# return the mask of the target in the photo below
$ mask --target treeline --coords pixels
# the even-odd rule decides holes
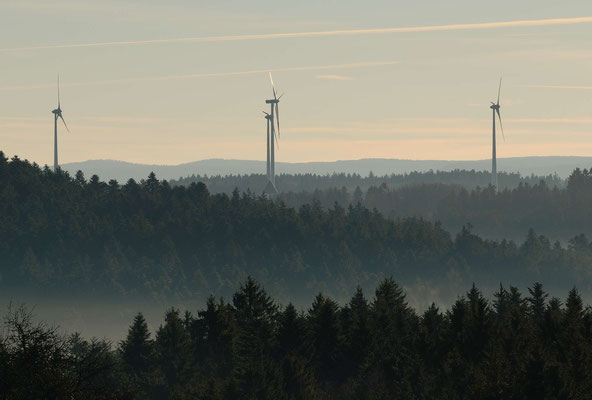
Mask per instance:
[[[574,284],[586,290],[592,286],[592,245],[586,235],[576,235],[564,246],[530,230],[522,242],[486,240],[474,234],[468,224],[453,236],[439,224],[414,218],[392,220],[358,203],[346,208],[338,205],[326,210],[317,201],[295,209],[263,197],[237,192],[211,195],[203,183],[174,187],[152,175],[140,182],[130,180],[122,186],[117,181],[103,182],[95,175],[88,180],[80,173],[73,177],[14,158],[9,161],[0,156],[0,287],[4,294],[33,292],[64,297],[82,294],[86,297],[118,296],[172,300],[201,298],[208,293],[229,294],[249,275],[263,282],[273,294],[299,302],[321,291],[343,300],[354,288],[354,282],[365,287],[375,286],[384,276],[394,276],[406,286],[419,284],[442,294],[443,289],[475,282],[486,288],[494,286],[501,280],[515,282],[523,287],[534,281],[542,281],[553,291],[565,290]],[[582,175],[582,188],[590,188],[588,172]],[[589,218],[589,210],[579,216],[584,222]],[[540,218],[547,218],[546,210],[541,210]]]
[[[390,277],[381,281],[370,300],[359,287],[344,307],[320,293],[306,311],[299,311],[291,303],[282,308],[254,279],[248,278],[229,302],[210,296],[205,307],[195,313],[169,309],[153,337],[141,312],[135,317],[124,340],[114,350],[104,341],[84,341],[79,336],[59,337],[54,330],[32,324],[26,313],[9,313],[0,343],[0,398],[19,399],[225,399],[518,399],[589,399],[592,392],[592,310],[584,305],[576,289],[570,290],[565,302],[550,297],[539,283],[532,285],[525,297],[517,289],[500,287],[489,302],[475,286],[444,312],[434,305],[420,313],[410,307],[402,289]]]
[[[348,192],[353,192],[358,188],[364,192],[371,188],[385,184],[392,188],[398,188],[411,185],[438,184],[454,185],[470,190],[480,187],[485,188],[491,183],[491,175],[488,171],[462,170],[454,170],[452,171],[437,171],[415,172],[379,176],[370,172],[368,176],[363,176],[359,174],[337,173],[322,175],[308,173],[304,174],[281,174],[276,177],[276,185],[281,193],[296,192],[311,192],[345,188]],[[258,194],[262,193],[267,183],[267,177],[262,174],[215,176],[199,175],[199,174],[168,181],[172,186],[181,185],[187,186],[193,183],[203,182],[211,193],[225,193],[230,194],[235,188],[244,193],[248,191]],[[535,185],[543,179],[549,187],[565,187],[565,181],[557,175],[539,176],[522,176],[517,173],[500,172],[498,175],[499,189],[513,189],[522,184]]]
[[[327,209],[337,203],[344,207],[358,202],[370,209],[376,209],[384,215],[393,219],[414,217],[441,222],[444,228],[450,231],[457,231],[468,222],[472,224],[476,233],[488,238],[520,240],[529,228],[549,237],[563,241],[581,233],[592,235],[592,169],[576,169],[567,180],[564,189],[550,184],[545,179],[535,183],[521,182],[514,188],[495,191],[491,186],[479,187],[469,190],[460,186],[440,183],[411,185],[397,188],[383,183],[363,191],[359,187],[351,192],[344,187],[306,192],[295,192],[281,193],[278,199],[290,207],[297,207],[317,201]]]
[[[311,174],[277,176],[276,185],[281,190],[276,200],[297,209],[304,205],[317,202],[325,209],[332,208],[336,203],[344,207],[361,203],[365,208],[374,209],[392,219],[412,217],[421,218],[434,222],[439,221],[447,231],[457,232],[467,223],[471,223],[475,233],[487,238],[521,240],[529,229],[564,243],[577,234],[584,233],[592,237],[592,213],[588,204],[592,203],[591,169],[576,169],[568,179],[564,180],[555,175],[522,177],[514,173],[499,173],[499,189],[496,193],[490,186],[490,173],[485,171],[417,172],[401,175],[373,176],[364,177],[354,174],[336,174],[323,176]],[[173,185],[186,185],[192,182],[203,182],[211,193],[230,193],[237,188],[239,192],[261,194],[267,179],[262,175],[245,175],[241,176],[194,176],[169,182]]]

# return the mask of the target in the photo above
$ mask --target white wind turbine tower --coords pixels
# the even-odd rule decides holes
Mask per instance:
[[[501,86],[502,80],[500,77],[500,83],[499,83],[497,103],[491,102],[490,108],[492,109],[493,117],[493,122],[492,145],[492,163],[491,184],[496,191],[498,189],[497,170],[496,147],[496,112],[499,119],[500,127],[505,141],[505,137],[500,113],[500,106],[499,99],[500,101]]]
[[[270,195],[277,194],[277,190],[275,184],[275,146],[280,144],[276,144],[280,135],[279,112],[279,108],[278,104],[283,94],[278,97],[272,77],[271,73],[269,73],[274,99],[266,100],[266,104],[270,104],[271,112],[266,114],[267,126],[267,172],[268,182],[263,192]],[[277,123],[277,136],[276,133],[275,126]]]
[[[272,122],[272,118],[270,114],[264,111],[263,110],[267,124],[267,132],[266,141],[267,145],[266,158],[266,167],[267,179],[269,183],[271,180],[270,153],[270,125]]]
[[[62,115],[62,112],[60,104],[59,76],[58,74],[57,84],[58,102],[58,107],[51,112],[54,114],[54,168],[54,172],[57,171],[59,165],[58,162],[58,135],[57,126],[58,118],[61,118],[68,132],[69,130]]]

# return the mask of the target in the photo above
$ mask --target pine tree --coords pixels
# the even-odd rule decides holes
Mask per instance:
[[[355,375],[367,356],[370,349],[371,339],[369,306],[362,289],[358,287],[354,295],[347,306],[342,311],[342,324],[344,333],[345,347],[344,363],[345,363],[346,374],[351,376]]]
[[[311,364],[308,355],[309,351],[305,342],[306,332],[306,322],[300,313],[299,314],[293,304],[289,303],[279,317],[276,345],[276,359],[280,366],[282,375],[282,390],[288,399],[293,399],[316,398],[315,382]]]
[[[135,317],[126,337],[120,344],[119,352],[130,374],[139,385],[146,385],[149,373],[152,369],[154,344],[150,337],[150,333],[145,319],[142,313],[138,313]]]
[[[277,307],[261,286],[255,282],[253,278],[249,277],[246,282],[233,297],[238,333],[234,352],[236,360],[234,374],[238,392],[241,398],[248,399],[277,399],[281,392],[281,384],[280,377],[273,361],[271,352],[276,335],[276,325]]]
[[[592,360],[592,354],[589,342],[584,339],[584,309],[582,300],[576,288],[575,287],[570,290],[565,306],[565,314],[564,333],[561,343],[561,353],[563,364],[562,373],[566,387],[566,391],[570,399],[583,399],[591,393],[592,389],[592,374],[588,368]]]
[[[531,315],[533,319],[536,324],[541,324],[543,321],[545,311],[546,301],[548,294],[544,292],[542,283],[536,282],[533,287],[528,289],[530,296],[526,299],[529,304],[529,310]]]
[[[309,327],[308,339],[311,346],[311,354],[315,368],[321,381],[335,381],[340,377],[343,340],[342,330],[339,318],[339,307],[336,302],[318,293],[307,316]]]
[[[289,354],[293,354],[305,349],[304,348],[305,328],[305,322],[296,310],[293,304],[289,303],[284,310],[279,316],[279,320],[277,334],[277,354],[278,358],[282,358]]]
[[[469,312],[468,329],[469,341],[465,344],[467,353],[474,362],[478,362],[483,355],[483,352],[490,338],[491,322],[492,324],[490,309],[487,301],[473,283],[473,286],[467,294]]]
[[[386,278],[377,287],[374,300],[371,306],[372,340],[372,358],[368,360],[366,369],[363,373],[365,390],[375,391],[372,386],[376,386],[376,396],[386,396],[396,398],[409,398],[414,396],[423,383],[420,377],[420,370],[415,340],[418,324],[418,318],[408,305],[403,291],[392,278]]]
[[[173,398],[182,391],[190,376],[190,368],[192,360],[192,351],[190,337],[180,316],[179,309],[172,308],[165,313],[165,323],[158,330],[156,334],[155,345],[155,352],[156,366],[163,380],[157,391],[162,398]]]

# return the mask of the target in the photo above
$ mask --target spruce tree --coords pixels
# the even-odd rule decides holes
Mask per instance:
[[[179,309],[172,308],[165,313],[165,323],[158,330],[156,334],[155,345],[155,352],[156,366],[162,379],[162,384],[158,387],[158,392],[163,399],[174,398],[179,393],[183,391],[183,387],[188,381],[190,377],[190,368],[192,360],[192,351],[190,337],[180,316]]]
[[[281,392],[281,385],[280,376],[273,361],[271,350],[274,343],[276,332],[276,319],[278,308],[264,290],[253,278],[249,277],[244,285],[234,294],[233,301],[238,332],[235,347],[235,363],[234,376],[237,386],[237,390],[241,398],[248,399],[277,399]]]
[[[311,347],[311,354],[315,368],[321,381],[336,381],[340,376],[342,367],[341,362],[343,348],[343,339],[342,330],[339,317],[339,307],[336,302],[319,293],[314,300],[311,308],[308,313],[309,335],[309,340]]]
[[[151,357],[153,354],[153,342],[150,338],[150,334],[147,323],[141,311],[134,318],[133,322],[128,331],[126,338],[120,344],[120,353],[123,360],[131,373],[137,376],[145,375],[151,368]]]
[[[345,344],[345,352],[344,359],[347,375],[355,375],[357,371],[368,355],[371,343],[370,320],[369,306],[362,289],[358,287],[354,295],[348,304],[342,311],[342,321]]]
[[[304,349],[305,327],[305,322],[296,310],[293,304],[289,303],[284,310],[279,316],[276,345],[277,349],[277,356],[281,358],[287,355],[296,353]]]
[[[288,399],[293,399],[316,398],[315,380],[310,361],[309,355],[309,349],[305,341],[306,337],[306,322],[301,314],[299,314],[293,304],[289,303],[279,317],[276,345],[276,352],[275,357],[280,366],[281,370],[282,390]]]
[[[123,361],[124,367],[130,378],[130,382],[136,393],[136,398],[141,398],[146,396],[151,384],[151,373],[154,361],[154,342],[150,338],[150,333],[145,319],[141,311],[135,317],[126,337],[120,344],[119,349],[119,353]]]
[[[529,311],[533,319],[536,324],[541,324],[544,317],[546,301],[548,294],[544,292],[542,283],[536,282],[532,288],[528,288],[530,295],[527,299],[529,306]]]

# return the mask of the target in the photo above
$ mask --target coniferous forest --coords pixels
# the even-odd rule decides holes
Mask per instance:
[[[0,397],[10,399],[396,399],[589,399],[592,364],[592,310],[583,304],[592,283],[592,244],[579,229],[591,220],[592,172],[575,170],[564,189],[526,184],[497,193],[490,189],[458,190],[449,185],[419,185],[390,190],[381,185],[344,206],[338,201],[327,207],[316,198],[292,208],[287,198],[270,199],[249,192],[211,193],[203,182],[174,186],[151,175],[141,182],[103,182],[98,178],[52,171],[13,157],[10,161],[0,154],[0,291],[11,294],[36,293],[73,300],[85,298],[129,300],[155,298],[165,303],[188,298],[200,299],[202,306],[183,312],[178,308],[169,308],[159,326],[150,327],[142,313],[135,317],[124,340],[90,339],[40,323],[26,306],[11,305],[6,312],[0,342]],[[416,200],[431,197],[430,191],[449,190],[448,202],[459,209],[472,209],[475,217],[492,218],[488,204],[508,202],[554,224],[573,224],[574,234],[564,243],[526,228],[522,241],[485,239],[473,231],[470,218],[453,234],[439,222],[419,217],[398,217],[381,212],[374,202],[395,202],[404,190],[417,191]],[[448,307],[410,305],[409,293],[425,298],[446,287],[454,298]]]
[[[67,336],[52,328],[34,322],[30,313],[22,307],[10,309],[5,318],[0,345],[0,397],[8,399],[423,399],[589,399],[592,391],[592,310],[584,305],[577,289],[571,289],[564,300],[549,296],[540,284],[534,283],[524,296],[517,288],[501,286],[489,301],[474,286],[447,310],[432,306],[420,313],[410,307],[400,286],[391,278],[382,280],[369,298],[359,287],[345,305],[319,293],[307,309],[299,310],[290,303],[281,307],[254,279],[248,278],[228,301],[210,297],[203,308],[194,313],[171,308],[156,331],[150,330],[141,312],[135,317],[124,340],[114,345],[104,340],[85,340],[76,334]]]
[[[561,243],[530,229],[525,230],[521,241],[484,239],[473,232],[469,218],[456,234],[448,232],[441,223],[419,218],[389,218],[359,202],[346,207],[336,204],[327,209],[315,201],[296,208],[249,193],[213,194],[201,183],[184,186],[172,186],[152,175],[140,182],[102,182],[96,175],[87,180],[80,172],[73,177],[14,158],[10,161],[0,156],[0,287],[3,291],[44,293],[62,296],[154,298],[166,301],[189,298],[202,299],[211,293],[228,297],[247,276],[253,276],[281,301],[292,301],[303,304],[321,291],[342,301],[358,286],[370,289],[385,277],[393,276],[404,286],[418,285],[430,290],[449,286],[454,294],[474,282],[490,292],[500,281],[511,282],[522,289],[539,280],[554,294],[564,292],[574,285],[586,292],[592,285],[592,243],[577,230],[586,224],[591,225],[592,174],[587,170],[574,172],[564,191],[544,189],[539,186],[517,188],[515,194],[487,192],[474,200],[484,214],[490,213],[486,205],[515,195],[514,207],[535,210],[539,219],[556,223],[554,216],[562,216],[564,223],[574,224],[574,233],[568,241]]]
[[[489,185],[491,173],[484,171],[417,172],[403,175],[373,176],[364,177],[354,174],[337,174],[322,176],[309,174],[297,175],[279,175],[277,183],[282,190],[277,199],[294,209],[317,201],[326,210],[337,204],[343,207],[359,203],[370,209],[375,209],[391,219],[415,217],[441,223],[447,231],[457,232],[468,222],[472,223],[474,232],[489,239],[510,239],[521,241],[528,230],[533,229],[540,234],[566,242],[576,234],[585,233],[592,237],[592,217],[587,206],[592,200],[592,171],[576,169],[565,181],[554,175],[522,177],[518,174],[499,173],[499,192],[495,194]],[[192,177],[171,181],[171,185],[187,185],[193,182],[203,182],[212,193],[230,193],[236,188],[243,192],[257,192],[256,188],[264,188],[264,175],[243,176],[209,177]]]
[[[491,181],[491,173],[486,171],[466,170],[439,171],[431,170],[423,172],[411,172],[403,174],[377,175],[370,171],[366,177],[356,173],[336,173],[324,175],[310,173],[294,174],[277,174],[276,179],[276,185],[281,188],[283,193],[315,192],[338,188],[343,188],[352,193],[359,187],[364,193],[372,187],[378,187],[384,183],[390,188],[399,188],[407,186],[434,184],[454,185],[469,190],[487,187]],[[168,181],[173,186],[180,185],[187,186],[193,183],[205,183],[211,193],[230,193],[236,188],[242,192],[250,191],[258,193],[263,190],[267,182],[267,177],[263,174],[253,174],[216,176],[194,175]],[[513,189],[521,185],[534,185],[544,180],[548,186],[564,188],[566,181],[557,175],[535,176],[522,176],[518,173],[498,172],[498,185],[501,190]]]

